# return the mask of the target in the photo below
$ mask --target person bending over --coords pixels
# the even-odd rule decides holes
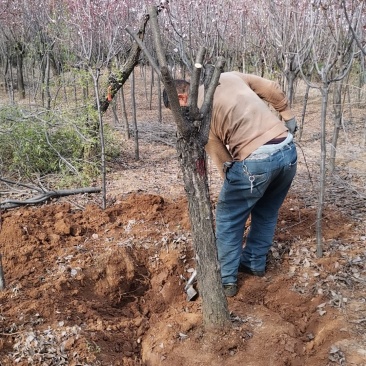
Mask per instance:
[[[271,247],[276,227],[279,210],[287,194],[296,173],[297,163],[297,151],[292,137],[297,128],[295,116],[289,107],[289,101],[277,83],[257,76],[238,72],[226,72],[221,74],[219,82],[214,95],[209,137],[205,150],[218,168],[224,181],[218,199],[216,210],[216,242],[223,286],[227,297],[235,296],[238,291],[237,279],[238,271],[248,273],[255,276],[264,276],[265,272],[267,255]],[[184,80],[176,80],[175,84],[177,89],[180,105],[187,106],[189,94],[189,83]],[[243,240],[245,224],[250,214],[252,222],[243,248]],[[202,106],[204,95],[204,85],[199,88],[198,106]],[[169,108],[169,102],[165,89],[163,95],[164,105]],[[271,110],[270,106],[279,113],[283,121]]]

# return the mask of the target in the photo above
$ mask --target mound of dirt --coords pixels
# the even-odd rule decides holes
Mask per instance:
[[[355,365],[361,365],[362,354],[354,328],[350,326],[343,307],[344,298],[332,305],[332,291],[339,287],[346,289],[338,277],[341,270],[347,275],[349,261],[341,251],[331,249],[335,241],[340,245],[350,239],[350,222],[336,212],[328,211],[325,239],[329,244],[324,258],[316,259],[314,253],[314,211],[301,205],[294,197],[289,197],[281,211],[276,241],[268,265],[268,270],[264,279],[242,274],[239,278],[240,291],[236,297],[228,299],[233,323],[232,331],[207,334],[201,326],[200,298],[191,302],[187,301],[183,286],[194,266],[186,198],[166,199],[161,196],[142,193],[132,193],[116,198],[115,203],[103,211],[96,205],[88,205],[84,210],[76,209],[66,202],[34,207],[21,208],[3,213],[0,240],[7,289],[0,293],[1,309],[1,334],[0,351],[1,365],[42,365],[229,365],[239,364],[245,360],[245,365],[327,365],[331,357],[341,360],[345,353],[345,345],[352,351],[346,358]],[[354,292],[358,284],[349,276]]]

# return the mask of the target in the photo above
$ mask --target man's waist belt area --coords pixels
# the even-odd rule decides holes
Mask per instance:
[[[285,141],[286,137],[282,137],[278,138],[275,138],[265,143],[264,145],[278,144],[284,141]]]
[[[264,158],[273,153],[281,149],[292,142],[293,140],[293,135],[290,133],[288,133],[287,137],[281,138],[276,138],[269,141],[251,153],[246,159],[255,159]],[[223,163],[223,172],[227,174],[228,171],[232,166],[235,162],[233,161],[228,161]],[[275,142],[272,141],[277,141]]]
[[[283,138],[278,138],[278,140],[282,140],[281,142],[274,143],[269,141],[269,142],[263,145],[251,153],[248,157],[249,158],[253,158],[256,157],[257,159],[259,154],[271,154],[281,149],[285,146],[293,141],[293,135],[289,132],[286,138],[282,139]],[[276,139],[271,140],[272,141]]]

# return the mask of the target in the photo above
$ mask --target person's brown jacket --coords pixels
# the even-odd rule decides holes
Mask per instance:
[[[290,109],[287,98],[277,83],[254,75],[244,74],[237,72],[227,72],[221,74],[219,84],[214,95],[210,132],[208,142],[205,148],[223,177],[223,163],[227,161],[241,161],[262,145],[276,137],[284,134],[288,130],[283,122],[289,120],[295,116]],[[268,102],[280,114],[284,121],[280,120],[267,104]],[[202,102],[204,90],[202,85],[199,91],[199,106]]]

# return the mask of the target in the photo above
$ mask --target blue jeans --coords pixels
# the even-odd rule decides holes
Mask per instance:
[[[222,284],[236,283],[239,263],[255,271],[265,271],[267,254],[271,246],[277,222],[278,212],[287,194],[296,173],[297,161],[297,154],[295,145],[292,141],[283,145],[282,143],[277,150],[275,145],[263,145],[264,150],[268,146],[272,146],[272,153],[254,153],[242,161],[235,162],[226,173],[226,177],[218,199],[216,210],[216,242],[221,270]],[[243,247],[243,239],[245,224],[251,213],[251,225],[244,249]]]

